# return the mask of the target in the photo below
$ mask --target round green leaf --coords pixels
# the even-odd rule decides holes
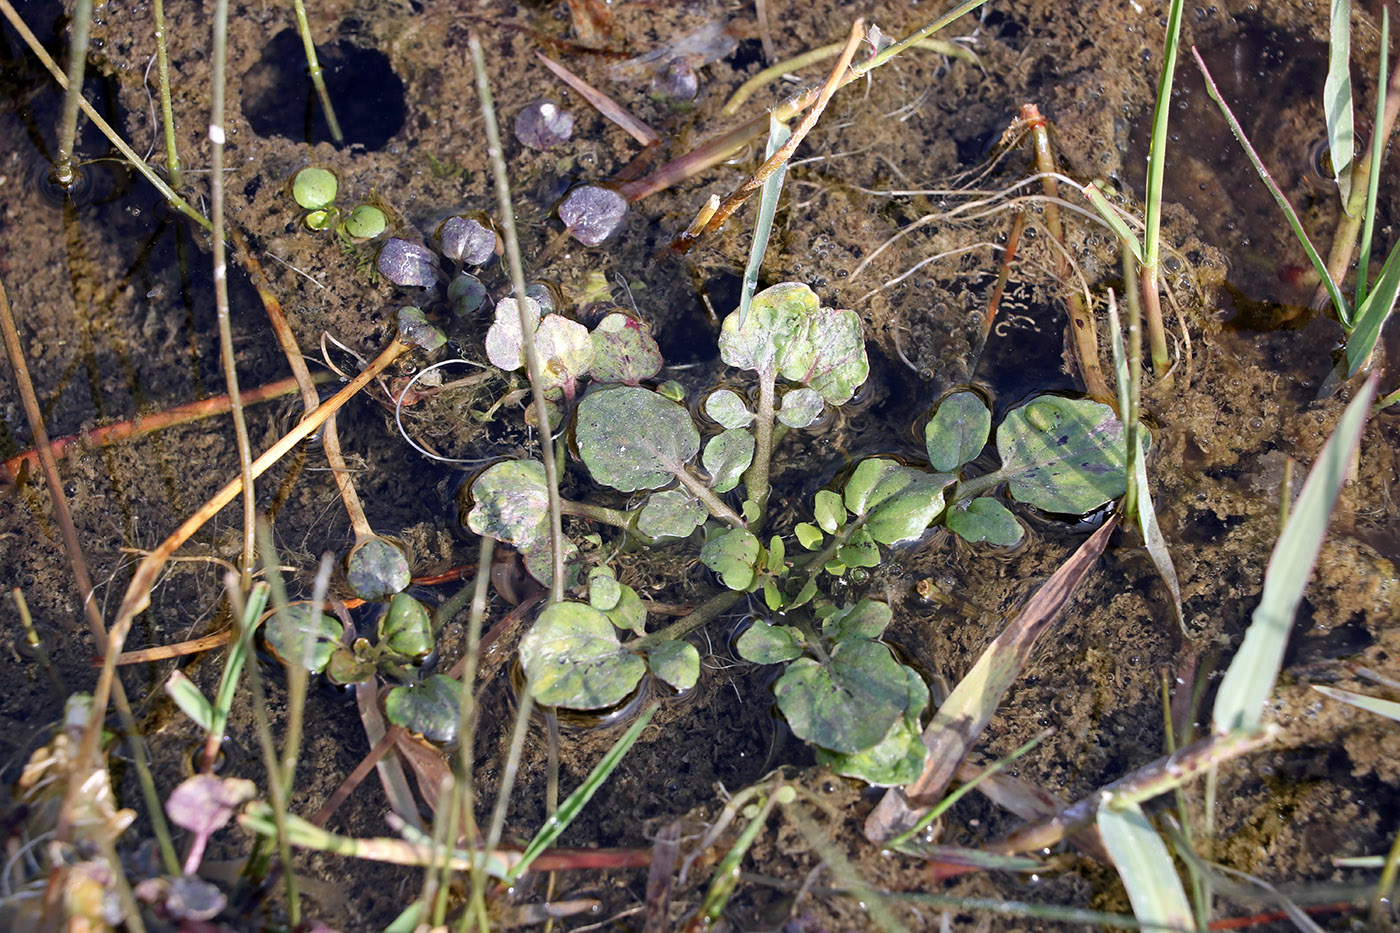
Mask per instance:
[[[549,530],[548,493],[543,464],[532,460],[512,460],[495,464],[482,473],[471,486],[475,504],[468,516],[468,525],[473,532],[523,549],[542,539],[547,542]]]
[[[593,360],[589,375],[595,381],[601,383],[622,383],[634,386],[658,373],[663,361],[658,345],[644,325],[624,313],[611,313],[604,317],[592,333]]]
[[[716,492],[725,493],[735,488],[752,461],[755,450],[754,436],[744,429],[731,428],[711,438],[706,444],[702,459],[702,464],[711,477],[711,486]]]
[[[748,409],[743,399],[733,390],[721,388],[711,393],[706,398],[704,404],[706,414],[726,429],[745,428],[755,417]]]
[[[755,574],[755,565],[761,549],[758,539],[750,532],[744,529],[727,529],[711,537],[701,549],[700,561],[720,575],[726,586],[733,590],[746,590],[753,582]]]
[[[588,372],[594,356],[594,346],[586,326],[557,314],[549,314],[544,317],[535,333],[536,349],[539,358],[543,380],[542,389],[547,392],[561,388],[571,399],[578,379]]]
[[[401,592],[394,596],[387,610],[380,619],[379,642],[401,656],[412,659],[427,655],[432,650],[435,641],[432,629],[431,615],[423,604],[413,597]]]
[[[488,294],[480,279],[470,273],[462,272],[455,276],[449,284],[447,291],[447,296],[456,315],[462,317],[474,315],[486,302]]]
[[[646,664],[641,658],[622,648],[613,625],[605,614],[581,602],[552,603],[541,613],[534,626],[520,641],[520,655],[533,695],[541,704],[574,709],[598,709],[618,704],[634,689],[646,671]]]
[[[592,607],[604,612],[613,609],[618,603],[622,595],[621,586],[610,568],[600,566],[591,569],[589,579],[589,600]]]
[[[639,596],[632,587],[622,584],[619,588],[619,598],[617,604],[604,612],[615,627],[641,635],[645,633],[646,617],[646,609]]]
[[[347,579],[354,593],[364,600],[375,600],[401,591],[409,585],[411,578],[407,557],[402,548],[382,537],[370,537],[354,546],[347,560]]]
[[[929,692],[921,677],[909,667],[901,667],[905,675],[908,699],[904,714],[897,719],[881,741],[871,748],[856,753],[842,754],[820,747],[816,748],[817,761],[838,774],[856,778],[877,786],[896,786],[910,783],[921,774],[929,751],[921,736],[920,718],[929,701]]]
[[[857,639],[838,646],[825,666],[807,657],[793,661],[775,685],[778,705],[794,733],[806,741],[838,752],[853,753],[868,749],[880,742],[907,705],[907,688],[903,671],[886,646],[878,642]]]
[[[723,321],[719,344],[722,359],[729,365],[791,380],[814,389],[827,402],[837,406],[847,401],[868,376],[869,369],[859,317],[853,311],[822,308],[814,292],[803,283],[782,283],[756,293],[742,321],[737,310]]]
[[[300,207],[310,210],[317,210],[326,208],[334,202],[338,191],[338,182],[334,173],[327,169],[316,167],[308,167],[299,171],[294,178],[292,186],[293,198]]]
[[[988,497],[980,497],[954,505],[948,512],[945,521],[948,528],[969,542],[1009,546],[1019,542],[1024,534],[1022,527],[1013,514],[998,500]]]
[[[816,526],[810,523],[803,522],[796,525],[794,531],[800,545],[807,550],[815,550],[820,547],[824,537],[820,529]]]
[[[814,516],[821,529],[829,534],[834,534],[845,524],[846,512],[841,496],[830,490],[819,490],[814,497]]]
[[[553,564],[550,538],[547,523],[543,535],[529,544],[517,547],[528,572],[538,581],[547,586],[551,583],[553,576]],[[579,551],[577,546],[566,534],[563,539],[563,556],[565,568],[565,589],[572,589],[580,584],[583,567],[578,558]]]
[[[304,658],[311,673],[319,673],[325,669],[341,640],[344,630],[340,621],[325,613],[313,612],[309,602],[290,605],[285,611],[275,613],[264,623],[264,640],[283,664],[301,664]],[[310,640],[309,655],[307,645]]]
[[[430,741],[448,743],[455,741],[458,730],[458,718],[461,699],[461,686],[459,682],[444,675],[433,675],[414,685],[393,687],[385,699],[385,714],[390,722],[422,735]]]
[[[684,641],[668,640],[659,643],[648,653],[647,662],[654,675],[677,691],[683,691],[692,688],[698,680],[700,659],[696,647]]]
[[[943,472],[954,472],[980,454],[990,435],[991,415],[982,399],[973,392],[958,392],[944,398],[925,428],[925,442],[929,460],[934,469]]]
[[[414,307],[404,307],[399,309],[396,318],[397,329],[400,342],[429,351],[434,351],[445,345],[447,338],[441,330],[428,321],[426,315],[421,309]]]
[[[506,298],[497,303],[494,313],[494,322],[488,330],[485,341],[485,346],[488,358],[492,364],[505,371],[513,371],[524,366],[523,343],[519,306],[515,298]],[[532,336],[540,323],[540,308],[537,302],[528,297],[524,301],[530,329]]]
[[[704,506],[683,490],[675,489],[652,494],[647,500],[637,520],[637,530],[651,538],[685,538],[706,520],[708,512]]]
[[[698,452],[700,437],[686,409],[654,392],[638,387],[617,387],[589,393],[579,404],[575,434],[581,456],[595,480],[625,492],[657,488],[670,482]]]
[[[1046,511],[1067,514],[1084,514],[1123,494],[1126,489],[1126,450],[1125,429],[1109,406],[1087,399],[1073,399],[1046,395],[1010,411],[997,431],[997,447],[1003,463],[1002,470],[1014,498]]]
[[[347,235],[356,240],[367,240],[381,235],[387,227],[387,220],[383,211],[376,207],[366,204],[362,204],[353,209],[345,220],[343,229]]]
[[[820,393],[811,388],[803,387],[786,392],[783,397],[780,410],[777,415],[779,421],[788,427],[800,429],[809,426],[821,415],[824,407],[824,401]]]
[[[876,542],[892,545],[917,539],[944,508],[943,492],[955,479],[947,474],[929,474],[884,458],[868,458],[856,468],[845,487],[845,505],[854,515],[866,517],[865,527]]]
[[[845,605],[828,615],[822,622],[822,635],[838,643],[854,638],[877,639],[892,620],[892,611],[888,604],[882,601],[867,599],[862,599],[853,606]]]
[[[740,657],[757,664],[774,664],[801,658],[805,652],[805,639],[797,628],[784,625],[773,625],[762,619],[758,619],[737,639],[736,648]]]

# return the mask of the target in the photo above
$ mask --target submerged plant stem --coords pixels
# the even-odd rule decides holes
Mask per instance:
[[[525,294],[525,281],[512,201],[497,119],[480,42],[473,33],[468,41],[475,71],[499,208],[502,231],[514,294],[523,298]],[[551,536],[552,572],[550,586],[550,602],[562,601],[564,592],[564,575],[562,514],[559,490],[559,474],[550,437],[548,407],[544,396],[542,368],[534,339],[525,339],[523,348],[531,385],[535,412],[541,436],[540,446],[548,490]],[[518,303],[522,334],[532,333],[534,322],[530,320],[525,301]]]
[[[78,105],[83,112],[123,156],[133,168],[141,174],[164,195],[169,203],[204,228],[212,232],[212,224],[174,191],[119,135],[79,93]],[[20,35],[29,49],[41,62],[60,86],[66,90],[70,85],[68,79],[33,33],[24,22],[9,0],[0,0],[0,11]]]
[[[67,88],[58,131],[58,147],[54,164],[54,180],[65,189],[73,184],[76,176],[71,165],[76,136],[77,120],[80,105],[92,19],[92,0],[77,0],[74,7],[67,73]]]
[[[182,185],[182,172],[176,142],[170,89],[169,70],[163,0],[153,0],[152,8],[155,31],[158,91],[167,157],[167,171],[171,186],[178,187]]]
[[[303,43],[310,76],[323,108],[329,129],[336,146],[344,145],[344,137],[327,90],[311,36],[304,0],[294,0],[294,9],[300,35]]]

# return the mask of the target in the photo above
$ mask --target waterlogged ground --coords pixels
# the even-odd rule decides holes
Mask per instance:
[[[692,389],[744,381],[716,360],[717,319],[732,308],[748,246],[748,211],[686,257],[663,251],[709,195],[730,192],[754,165],[755,148],[635,205],[618,237],[595,249],[564,239],[550,209],[571,183],[617,174],[642,148],[553,79],[533,54],[543,50],[612,95],[666,140],[645,171],[822,77],[815,69],[760,90],[738,118],[719,114],[726,97],[763,64],[762,33],[750,4],[617,4],[597,54],[578,49],[566,4],[445,4],[316,2],[311,23],[354,146],[330,146],[304,87],[289,11],[281,4],[234,5],[229,48],[228,215],[246,234],[307,355],[351,368],[389,341],[394,310],[416,296],[367,278],[369,252],[305,230],[285,188],[292,173],[313,161],[339,172],[343,206],[376,200],[400,236],[428,236],[446,215],[494,208],[466,36],[481,35],[504,123],[535,97],[552,96],[574,114],[574,138],[546,153],[506,142],[529,276],[554,284],[572,309],[608,293],[652,325],[675,377]],[[794,160],[762,279],[808,282],[829,306],[856,309],[867,327],[873,377],[846,412],[788,440],[776,460],[777,522],[792,521],[845,464],[874,452],[920,457],[921,419],[946,388],[973,382],[1003,411],[1035,392],[1076,388],[1065,369],[1063,292],[1036,208],[990,341],[976,346],[1015,197],[983,202],[1030,171],[1023,145],[986,170],[994,142],[1027,101],[1048,115],[1062,172],[1139,195],[1166,8],[1161,4],[994,2],[945,32],[977,55],[976,62],[916,50],[840,93]],[[1064,800],[1077,799],[1163,753],[1162,677],[1200,678],[1204,724],[1215,685],[1254,609],[1277,526],[1286,462],[1312,463],[1353,389],[1317,401],[1340,329],[1304,310],[1313,290],[1302,259],[1184,60],[1174,101],[1165,231],[1169,326],[1179,367],[1146,395],[1156,439],[1152,494],[1180,576],[1191,645],[1184,643],[1146,554],[1120,534],[1010,692],[977,749],[989,761],[1049,726],[1056,731],[1013,772]],[[0,266],[51,435],[152,412],[220,391],[208,244],[112,160],[91,166],[96,193],[82,206],[56,204],[38,183],[52,149],[58,96],[6,25],[0,124]],[[1397,677],[1400,652],[1395,410],[1372,421],[1303,606],[1271,718],[1284,728],[1279,745],[1222,770],[1210,857],[1282,885],[1361,879],[1329,859],[1384,851],[1397,828],[1400,730],[1322,699],[1308,683],[1357,687],[1356,666]],[[695,640],[706,660],[698,689],[669,702],[561,844],[642,847],[676,818],[692,843],[731,794],[779,765],[826,803],[819,822],[864,878],[877,887],[1127,910],[1111,870],[1066,850],[1032,878],[985,873],[942,884],[914,861],[877,856],[860,829],[877,796],[818,769],[769,714],[771,672],[734,660],[735,617],[714,624]],[[1228,3],[1187,9],[1182,45],[1198,44],[1282,184],[1322,243],[1336,221],[1335,199],[1312,167],[1325,62],[1325,5]],[[1020,511],[1029,540],[1009,553],[939,536],[893,555],[869,585],[896,610],[890,637],[937,688],[955,684],[1012,614],[1092,529]],[[237,470],[231,430],[200,422],[115,448],[69,454],[60,466],[101,603],[110,618],[138,550],[152,547]],[[462,471],[426,460],[399,438],[381,401],[363,399],[342,416],[340,433],[372,525],[411,542],[418,576],[471,563],[476,544],[456,523]],[[42,481],[32,480],[0,498],[0,578],[23,589],[68,689],[91,688],[93,655]],[[741,884],[725,917],[734,929],[864,929],[871,923],[855,903],[819,893],[838,884],[790,820],[775,816],[743,867],[761,878]],[[237,555],[240,519],[232,508],[208,525],[164,576],[128,643],[133,648],[179,641],[221,626],[219,564]],[[101,6],[88,95],[140,152],[161,163],[147,75],[152,30],[144,9]],[[309,449],[294,485],[284,464],[259,483],[261,505],[276,509],[281,561],[305,587],[320,553],[346,549],[351,533],[319,449]],[[511,387],[492,376],[404,413],[416,441],[457,459],[519,454],[532,448],[515,406],[479,419]],[[317,916],[342,930],[379,928],[419,892],[420,873],[306,853],[299,863]],[[209,8],[178,0],[167,5],[174,105],[190,195],[206,203]],[[7,783],[56,719],[59,692],[14,646],[18,622],[8,606],[0,671],[0,755]],[[314,694],[293,806],[312,812],[369,749],[351,702],[328,691]],[[932,5],[767,2],[777,58],[841,39],[857,13],[898,37],[936,13]],[[197,732],[160,694],[173,661],[126,669],[164,793],[185,777]],[[717,586],[691,543],[616,560],[621,576],[646,598],[675,607],[704,599]],[[255,293],[240,270],[231,279],[234,337],[244,387],[287,374]],[[508,660],[518,629],[493,647],[477,761],[481,797],[490,802],[500,773],[511,709]],[[691,108],[655,99],[646,70],[621,62],[693,35],[700,94]],[[563,874],[552,896],[600,898],[587,923],[604,923],[643,902],[645,873],[636,872]],[[1075,273],[1098,297],[1121,282],[1105,230],[1073,213],[1067,222]],[[544,819],[544,746],[538,728],[529,740],[507,832],[526,839]],[[942,842],[974,846],[1011,830],[1016,820],[974,795],[943,820]],[[331,823],[347,835],[386,834],[384,796],[371,779]],[[619,731],[565,731],[561,783],[572,789]],[[1377,36],[1371,3],[1357,12],[1355,79],[1369,113]],[[240,701],[227,755],[233,772],[263,780],[246,701]],[[30,445],[12,376],[0,380],[5,455]],[[249,412],[254,445],[265,449],[296,414],[275,402]],[[676,916],[697,905],[722,847],[705,855],[675,892]],[[21,13],[50,41],[63,14],[57,3],[29,2]],[[481,360],[485,321],[458,324],[451,336],[464,357]],[[222,658],[208,654],[181,665],[210,692]],[[211,846],[211,861],[246,853],[247,838],[227,830]],[[931,927],[936,910],[896,908],[911,929]],[[113,764],[125,801],[138,798],[120,754]],[[566,483],[579,498],[597,491],[577,468]],[[85,157],[108,152],[90,126],[81,137]],[[461,651],[461,628],[444,632],[446,658]],[[1049,929],[1049,922],[994,920],[993,927]],[[543,900],[543,887],[523,886],[519,901]],[[952,927],[973,929],[973,914],[952,913]],[[486,285],[502,295],[505,276],[493,268]],[[143,820],[123,840],[133,846],[149,831]],[[1378,235],[1393,240],[1388,205]],[[510,609],[496,594],[491,622]]]

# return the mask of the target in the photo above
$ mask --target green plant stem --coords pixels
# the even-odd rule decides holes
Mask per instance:
[[[820,636],[805,613],[800,612],[791,616],[788,621],[802,633],[807,647],[816,657],[819,663],[826,667],[830,662],[830,655],[822,644]]]
[[[1160,305],[1160,241],[1161,207],[1173,79],[1178,53],[1183,0],[1172,0],[1168,14],[1162,69],[1159,79],[1153,114],[1152,135],[1149,154],[1143,249],[1144,254],[1141,281],[1142,308],[1146,318],[1154,370],[1159,379],[1164,378],[1171,367]]]
[[[267,713],[268,706],[259,663],[244,666],[248,674],[257,736],[268,778],[268,791],[271,801],[276,830],[277,843],[288,902],[289,925],[295,928],[300,922],[299,892],[292,860],[290,837],[287,830],[288,798]],[[247,618],[242,591],[238,579],[230,572],[226,580],[226,586],[236,619]],[[244,630],[237,635],[240,639],[252,637]],[[285,610],[285,604],[280,609]]]
[[[229,397],[242,483],[243,509],[243,551],[240,562],[242,588],[248,588],[255,556],[256,492],[252,469],[251,444],[242,405],[231,329],[224,230],[224,183],[223,160],[225,136],[224,122],[225,69],[227,49],[227,0],[215,0],[212,45],[211,112],[208,134],[211,144],[211,172],[210,177],[213,277],[222,366]]]
[[[153,0],[153,13],[157,60],[158,91],[167,156],[167,171],[171,186],[178,187],[182,185],[182,172],[176,143],[171,94],[163,0]]]
[[[727,505],[723,501],[709,486],[695,476],[683,466],[675,475],[683,487],[704,504],[711,514],[733,528],[740,529],[747,527],[745,521]]]
[[[1400,833],[1397,834],[1387,855],[1372,901],[1371,914],[1373,923],[1377,924],[1377,928],[1389,928],[1390,893],[1395,889],[1396,877],[1400,872]]]
[[[746,492],[746,502],[752,504],[757,511],[758,519],[755,523],[756,527],[761,527],[765,516],[770,492],[770,478],[771,462],[774,446],[774,431],[776,388],[776,372],[760,373],[758,410],[755,419],[755,451],[752,463],[743,475]]]
[[[92,0],[76,0],[73,14],[67,73],[67,89],[58,129],[58,147],[54,163],[53,178],[60,185],[66,188],[72,185],[75,179],[72,160],[76,137],[77,121],[83,85],[92,18]]]
[[[665,628],[649,634],[633,642],[628,642],[628,647],[635,652],[643,652],[661,642],[671,640],[682,640],[690,633],[702,627],[726,612],[748,594],[742,591],[726,590],[715,595],[688,614]]]
[[[1380,397],[1372,409],[1373,415],[1395,404],[1400,401],[1400,388],[1390,393]]]
[[[204,228],[212,232],[212,223],[197,211],[175,192],[120,136],[85,99],[79,96],[78,105],[83,112],[132,166],[163,194],[169,203]],[[0,0],[0,11],[20,35],[29,49],[44,65],[60,86],[66,90],[70,85],[67,78],[54,61],[8,0]]]
[[[529,318],[525,302],[525,282],[513,207],[497,119],[480,42],[473,33],[468,41],[475,71],[494,179],[512,286],[515,294],[523,299],[518,302],[522,333],[531,334],[533,322]],[[548,408],[544,395],[541,363],[534,340],[523,340],[523,348],[530,380],[537,423],[542,434],[540,445],[548,490],[551,531],[552,573],[550,585],[550,602],[557,602],[563,599],[564,575],[562,513],[558,489],[559,477],[553,446],[550,442]]]
[[[1139,292],[1134,281],[1136,269],[1133,258],[1126,250],[1123,254],[1124,284],[1124,296],[1127,307],[1126,352],[1128,371],[1127,393],[1121,393],[1126,399],[1125,409],[1121,414],[1126,433],[1125,439],[1128,456],[1127,482],[1124,503],[1125,514],[1141,528],[1144,524],[1139,514],[1140,494],[1135,466],[1135,454],[1139,440],[1140,395],[1142,366],[1141,326],[1142,312],[1138,299]]]
[[[293,4],[299,32],[303,43],[310,76],[322,105],[333,141],[337,146],[344,145],[344,138],[325,84],[310,31],[304,0],[294,0]]]
[[[968,500],[979,495],[1006,480],[1003,470],[997,470],[990,473],[979,476],[957,483],[948,499],[949,502],[954,504]]]
[[[1386,119],[1388,113],[1394,118],[1390,108],[1392,99],[1400,108],[1400,87],[1393,94],[1389,92],[1384,83],[1388,66],[1389,20],[1388,5],[1382,8],[1382,22],[1379,54],[1376,111],[1369,154],[1364,161],[1366,197],[1355,296],[1356,305],[1364,304],[1369,285],[1368,278],[1369,255],[1371,250],[1380,175],[1380,171],[1372,171],[1372,165],[1381,165],[1387,136]],[[1400,68],[1390,80],[1393,88],[1400,79]],[[1362,187],[1354,176],[1353,187]]]
[[[711,929],[731,897],[739,879],[739,866],[763,827],[776,804],[776,791],[781,784],[775,784],[763,802],[757,815],[748,823],[716,869],[712,877],[712,881],[698,912],[685,927],[686,933],[695,933]]]
[[[627,511],[561,498],[560,503],[562,513],[579,517],[631,531],[635,530],[632,526],[636,513],[632,511]]]

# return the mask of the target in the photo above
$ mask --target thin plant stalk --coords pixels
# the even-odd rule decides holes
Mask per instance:
[[[92,19],[92,0],[76,0],[73,17],[67,73],[67,88],[58,129],[58,147],[54,164],[53,180],[66,189],[76,181],[72,161],[76,137],[77,121],[80,105]]]
[[[1397,833],[1385,861],[1371,904],[1371,914],[1373,922],[1377,924],[1385,923],[1389,925],[1389,908],[1391,904],[1391,893],[1395,888],[1397,875],[1400,875],[1400,833]]]
[[[287,896],[289,925],[294,928],[300,923],[299,891],[293,866],[291,844],[287,830],[288,800],[289,795],[283,781],[281,768],[267,713],[268,706],[259,663],[245,665],[248,674],[256,732],[268,777],[268,790],[276,826],[276,839]],[[245,618],[243,594],[238,578],[230,573],[225,582],[236,619]],[[272,558],[273,550],[269,546],[264,556],[271,574],[276,575],[275,563]],[[239,639],[251,639],[251,631],[244,630],[239,633]],[[283,592],[278,612],[286,611],[285,594]]]
[[[1387,133],[1383,128],[1386,124],[1388,94],[1384,82],[1388,67],[1389,17],[1388,6],[1383,6],[1379,55],[1376,109],[1369,158],[1356,166],[1355,172],[1360,173],[1364,169],[1366,180],[1366,197],[1355,293],[1357,305],[1364,303],[1368,289],[1369,255],[1371,248],[1380,175],[1380,171],[1373,171],[1371,167],[1381,165]],[[1391,81],[1400,80],[1400,71]],[[1353,187],[1360,187],[1354,178]]]
[[[1058,174],[1049,141],[1046,121],[1034,104],[1026,104],[1022,110],[1022,117],[1030,131],[1037,169],[1042,175],[1042,185],[1047,199],[1044,216],[1047,229],[1051,236],[1062,248],[1056,251],[1056,275],[1069,291],[1066,299],[1074,345],[1086,391],[1094,400],[1107,403],[1112,399],[1099,360],[1097,330],[1094,317],[1077,291],[1067,288],[1071,278],[1063,228],[1058,207]]]
[[[518,304],[523,334],[533,333],[525,301],[525,282],[513,207],[499,129],[480,42],[473,34],[468,41],[476,76],[500,214],[500,219],[514,294],[521,298]],[[550,602],[557,602],[563,599],[564,576],[562,515],[558,487],[559,476],[552,443],[548,407],[544,396],[541,364],[534,339],[523,339],[523,348],[530,380],[537,423],[541,436],[540,446],[548,490],[551,536],[552,572],[550,584]]]
[[[843,86],[855,51],[865,33],[864,20],[858,17],[853,23],[846,44],[836,65],[821,88],[811,108],[785,142],[764,161],[742,185],[723,200],[707,222],[700,236],[715,232],[751,194],[762,186],[765,180],[786,163],[801,142],[815,125],[836,90]],[[672,244],[672,248],[684,252],[698,237],[682,237]]]
[[[294,9],[299,33],[303,43],[310,76],[321,103],[333,141],[337,146],[344,145],[344,137],[336,116],[328,91],[325,85],[322,72],[311,35],[304,0],[294,0]]]
[[[162,864],[168,874],[179,874],[180,865],[162,803],[151,771],[149,754],[121,682],[115,675],[115,657],[120,651],[121,643],[113,644],[104,625],[93,585],[50,443],[6,292],[0,281],[0,331],[40,462],[60,533],[94,643],[104,656],[104,668],[93,697],[94,716],[80,749],[79,764],[91,766],[96,762],[104,718],[99,710],[105,710],[108,699],[113,699],[129,742],[141,792],[161,855]],[[68,629],[68,634],[76,635],[77,628],[76,624]],[[65,807],[60,814],[73,812]]]
[[[1164,378],[1171,367],[1160,305],[1160,242],[1161,208],[1173,80],[1178,53],[1183,0],[1173,0],[1169,8],[1162,68],[1154,108],[1146,190],[1145,221],[1141,283],[1142,307],[1147,324],[1150,349],[1155,373],[1159,379]]]
[[[211,204],[213,277],[222,366],[229,396],[243,489],[244,546],[240,561],[242,585],[248,587],[255,557],[256,491],[251,469],[251,444],[241,403],[231,327],[227,280],[227,259],[224,238],[224,188],[223,155],[225,139],[224,116],[225,72],[227,49],[227,0],[216,0],[214,10],[212,52],[211,113],[208,134],[211,144],[211,163],[210,186]]]
[[[509,750],[497,789],[497,794],[484,849],[487,854],[495,851],[503,834],[509,803],[518,774],[531,715],[534,707],[533,695],[527,686],[521,693],[512,730]],[[489,929],[484,895],[487,876],[486,870],[473,870],[469,906],[463,913],[459,929],[463,933],[473,928],[470,921],[475,920],[475,928],[482,933]],[[474,51],[479,55],[479,45]]]
[[[182,185],[182,171],[176,143],[171,96],[163,0],[153,0],[153,15],[155,30],[158,90],[167,158],[167,171],[171,186],[178,187]]]
[[[212,223],[176,193],[120,136],[80,94],[77,104],[83,112],[122,155],[130,165],[158,189],[171,205],[206,229],[212,231]],[[61,88],[68,89],[70,84],[66,76],[16,11],[9,0],[0,0],[0,11],[20,35],[29,49],[50,73]]]

